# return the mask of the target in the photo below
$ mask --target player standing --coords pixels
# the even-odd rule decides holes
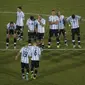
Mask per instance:
[[[18,39],[16,40],[22,40],[23,36],[23,34],[24,22],[23,21],[25,16],[23,10],[22,12],[22,7],[17,7],[17,18],[16,25],[17,29]]]
[[[66,33],[65,26],[66,22],[63,14],[62,16],[59,10],[57,14],[57,15],[59,19],[59,25],[58,23],[59,31],[59,38],[61,36],[61,32],[63,34],[65,45],[68,46],[67,42]]]
[[[44,46],[44,39],[43,41],[44,37],[45,29],[46,20],[44,18],[43,19],[41,15],[38,15],[38,19],[36,21],[36,25],[37,33],[38,41],[38,45],[43,48]]]
[[[27,20],[26,25],[28,28],[28,43],[31,44],[32,43],[32,39],[34,39],[35,42],[36,40],[36,34],[35,27],[36,29],[35,25],[35,21],[34,16],[29,16],[31,17]]]
[[[57,48],[61,47],[60,46],[59,43],[59,36],[58,27],[59,19],[57,15],[56,14],[55,10],[52,10],[52,14],[53,15],[49,16],[49,23],[50,27],[49,34],[48,44],[48,48],[52,47],[50,46],[51,44],[51,39],[54,35],[56,38]]]
[[[26,47],[22,47],[20,51],[15,58],[16,61],[21,53],[21,69],[22,75],[22,79],[25,79],[25,77],[27,81],[28,80],[29,70],[29,58],[31,54],[30,55],[30,51],[31,47],[29,46],[24,46]],[[26,70],[26,77],[25,74],[25,68]]]
[[[67,22],[69,22],[71,26],[72,39],[73,47],[74,49],[76,47],[75,42],[75,35],[77,35],[78,41],[78,47],[81,48],[80,43],[80,31],[79,20],[81,20],[81,16],[75,15],[73,13],[73,15],[67,18]]]
[[[31,78],[36,79],[36,78],[38,71],[40,58],[41,54],[41,50],[37,45],[35,42],[33,46],[32,45],[31,54],[32,58],[31,59]]]
[[[11,21],[11,22],[7,24],[7,30],[6,43],[6,49],[8,49],[9,45],[9,39],[12,34],[14,38],[14,49],[16,49],[16,27],[15,23]]]

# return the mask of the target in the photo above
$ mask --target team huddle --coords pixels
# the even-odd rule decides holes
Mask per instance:
[[[80,41],[80,30],[79,21],[81,20],[81,16],[80,16],[73,14],[69,17],[65,18],[63,14],[62,16],[59,10],[56,14],[56,10],[52,10],[52,14],[48,17],[49,27],[48,43],[48,48],[51,48],[52,37],[55,36],[56,38],[57,49],[58,48],[60,48],[60,38],[61,34],[63,34],[65,45],[68,46],[68,44],[66,34],[66,23],[69,24],[69,25],[71,29],[72,38],[73,48],[77,47],[76,46],[75,41],[75,35],[77,35],[78,41],[78,47],[81,48]],[[44,41],[44,36],[46,32],[45,33],[46,20],[40,15],[39,14],[37,19],[34,18],[34,16],[29,16],[31,17],[27,20],[26,25],[28,29],[28,43],[30,46],[32,42],[37,42],[38,46],[42,47],[43,49],[45,44]],[[9,41],[10,35],[13,35],[14,37],[14,49],[16,48],[16,44],[17,40],[21,40],[23,39],[23,35],[24,23],[25,15],[23,11],[22,12],[22,7],[18,7],[17,10],[17,17],[16,24],[13,22],[8,23],[7,26],[7,30],[6,45],[7,50],[9,46]]]

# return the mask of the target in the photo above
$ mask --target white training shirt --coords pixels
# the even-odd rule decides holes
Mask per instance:
[[[64,29],[65,28],[64,23],[64,15],[60,15],[59,20],[58,28],[60,29]]]
[[[13,26],[10,26],[10,23],[7,24],[7,29],[10,30],[11,29],[15,30],[16,28],[16,24],[14,22]]]
[[[37,46],[32,46],[31,52],[31,56],[32,56],[31,60],[35,61],[39,61],[41,54],[41,49]]]
[[[29,58],[27,57],[31,56],[30,49],[32,48],[28,46],[29,47],[25,47],[21,48],[20,52],[21,54],[21,62],[24,63],[29,63]]]
[[[38,33],[45,33],[45,24],[46,24],[46,20],[43,18],[40,20],[40,22],[38,20],[36,20],[37,29]],[[40,23],[41,22],[41,24]],[[41,25],[42,24],[42,25]]]
[[[34,32],[35,26],[35,19],[34,21],[30,19],[28,19],[26,23],[26,24],[28,27],[28,31],[33,32]]]
[[[75,19],[72,19],[72,16],[68,17],[67,20],[69,22],[70,22],[72,30],[73,29],[75,29],[79,27],[79,21],[81,18],[81,16],[75,15]]]
[[[54,22],[59,21],[59,19],[57,15],[53,16],[51,16],[53,15],[49,16],[49,22]],[[58,24],[52,24],[51,26],[50,24],[50,29],[58,29]]]
[[[22,12],[17,12],[17,18],[16,25],[20,26],[24,26],[24,22],[23,21],[25,16],[23,12],[21,11]]]

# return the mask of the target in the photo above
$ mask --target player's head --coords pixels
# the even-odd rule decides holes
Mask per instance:
[[[61,14],[60,10],[59,12],[58,10],[57,15],[60,16]]]
[[[22,9],[22,7],[20,5],[18,8],[17,6],[17,11],[21,11]]]
[[[52,15],[56,15],[56,12],[53,8],[52,13]]]
[[[72,18],[75,19],[75,14],[72,14]]]
[[[41,15],[40,15],[38,15],[38,19],[40,19],[41,21],[42,17]]]
[[[10,26],[14,26],[14,22],[12,20],[10,23]]]
[[[31,21],[32,20],[36,20],[34,18],[34,16],[30,16]]]

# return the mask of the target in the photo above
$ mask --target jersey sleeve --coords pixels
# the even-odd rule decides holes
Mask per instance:
[[[39,47],[39,55],[41,55],[41,49]]]
[[[77,17],[79,21],[81,18],[81,16],[76,15],[76,19]]]
[[[69,22],[70,22],[71,16],[67,18],[66,21]]]
[[[25,15],[22,11],[22,15],[24,21],[25,19]]]
[[[51,22],[51,16],[49,16],[48,21]]]
[[[16,24],[14,22],[14,28],[16,31]]]
[[[46,20],[44,18],[43,20],[43,25],[47,24],[46,23]]]
[[[7,27],[7,29],[9,29],[9,25],[10,26],[8,22]]]

